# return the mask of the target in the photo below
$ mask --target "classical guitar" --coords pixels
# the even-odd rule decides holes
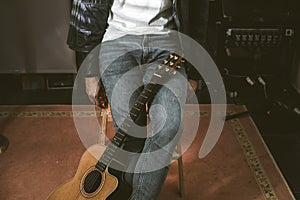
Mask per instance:
[[[161,87],[163,82],[167,80],[173,75],[176,74],[176,69],[181,67],[178,65],[183,61],[183,57],[171,53],[168,58],[164,60],[162,64],[158,66],[151,80],[144,88],[122,124],[119,128],[110,142],[106,147],[102,145],[98,144],[88,148],[81,158],[77,171],[73,178],[60,186],[49,195],[48,200],[83,200],[87,199],[92,200],[123,200],[130,199],[132,192],[132,187],[124,180],[124,172],[114,169],[111,164],[116,161],[114,157],[118,149],[121,148],[124,140],[128,134],[127,131],[135,122],[140,112],[149,100],[154,97],[157,92]]]

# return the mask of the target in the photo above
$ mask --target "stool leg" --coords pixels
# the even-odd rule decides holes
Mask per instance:
[[[177,146],[177,151],[179,155],[178,160],[177,158],[178,166],[179,181],[180,195],[182,198],[184,195],[184,181],[183,168],[182,153],[181,144],[179,141],[179,144]]]
[[[101,109],[102,122],[101,125],[101,131],[99,139],[99,144],[106,145],[106,134],[107,130],[108,114],[108,110],[106,109]]]
[[[8,147],[9,145],[9,140],[4,136],[0,134],[0,154],[4,153]]]
[[[178,166],[179,180],[180,196],[183,197],[184,195],[184,180],[183,171],[183,167],[182,156],[178,158]]]

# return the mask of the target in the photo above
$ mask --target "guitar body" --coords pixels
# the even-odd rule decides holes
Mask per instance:
[[[124,177],[124,173],[110,168],[106,169],[105,172],[100,175],[100,171],[94,166],[97,162],[97,158],[101,157],[102,154],[105,150],[105,146],[99,145],[94,145],[87,150],[83,155],[80,161],[77,171],[75,175],[72,179],[61,185],[54,191],[49,195],[48,200],[88,200],[126,200],[130,198],[132,193],[132,189],[130,185],[125,181]],[[98,175],[101,177],[95,182],[91,177]],[[87,182],[91,179],[90,183]]]

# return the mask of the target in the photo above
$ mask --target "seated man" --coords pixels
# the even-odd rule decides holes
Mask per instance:
[[[99,17],[104,21],[93,21],[101,24],[97,41],[101,42],[99,54],[99,68],[88,68],[85,82],[86,86],[86,91],[91,100],[97,103],[97,97],[99,90],[98,80],[102,80],[111,108],[115,129],[118,130],[128,116],[131,108],[135,106],[145,86],[153,81],[153,77],[157,76],[156,71],[158,66],[168,59],[171,53],[183,54],[180,37],[178,30],[195,37],[196,41],[204,43],[208,4],[208,0],[185,0],[181,1],[173,0],[116,0],[112,1],[103,1],[98,3],[98,9],[90,9]],[[167,174],[173,151],[181,135],[184,103],[185,104],[187,84],[184,77],[188,77],[192,86],[197,87],[197,77],[188,74],[188,69],[181,67],[176,75],[166,81],[151,100],[147,100],[149,108],[149,132],[147,136],[140,127],[145,124],[145,112],[137,112],[141,121],[138,120],[134,130],[131,128],[124,142],[124,149],[131,152],[141,152],[137,158],[129,159],[126,178],[133,188],[132,200],[148,200],[157,198]],[[68,42],[71,48],[76,50],[76,44],[69,34]],[[79,17],[87,21],[91,21],[83,15]],[[91,4],[85,4],[87,10]],[[88,52],[96,45],[92,44]],[[97,24],[92,24],[91,27],[97,27]],[[201,11],[195,10],[197,6]],[[107,27],[106,32],[102,27]],[[80,48],[84,51],[88,48]],[[84,30],[85,32],[94,30]]]

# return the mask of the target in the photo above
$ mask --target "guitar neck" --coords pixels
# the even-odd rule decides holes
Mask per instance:
[[[124,140],[128,134],[128,130],[134,125],[139,116],[141,112],[144,108],[147,102],[151,101],[162,86],[162,83],[169,79],[172,75],[176,74],[176,68],[180,68],[179,64],[182,62],[183,57],[172,54],[165,60],[164,59],[163,65],[159,65],[158,68],[152,77],[150,81],[144,88],[140,95],[138,97],[133,106],[130,110],[127,116],[108,145],[100,158],[95,166],[103,173],[112,160],[116,152],[116,150],[122,146]]]
[[[138,97],[133,106],[129,112],[129,113],[119,128],[109,144],[107,145],[106,150],[105,150],[100,158],[95,166],[103,173],[112,160],[114,156],[117,149],[122,146],[124,140],[128,134],[128,130],[134,125],[137,119],[147,102],[151,101],[154,97],[157,92],[161,87],[161,85],[155,83],[151,81],[151,82],[146,85],[141,93]]]

